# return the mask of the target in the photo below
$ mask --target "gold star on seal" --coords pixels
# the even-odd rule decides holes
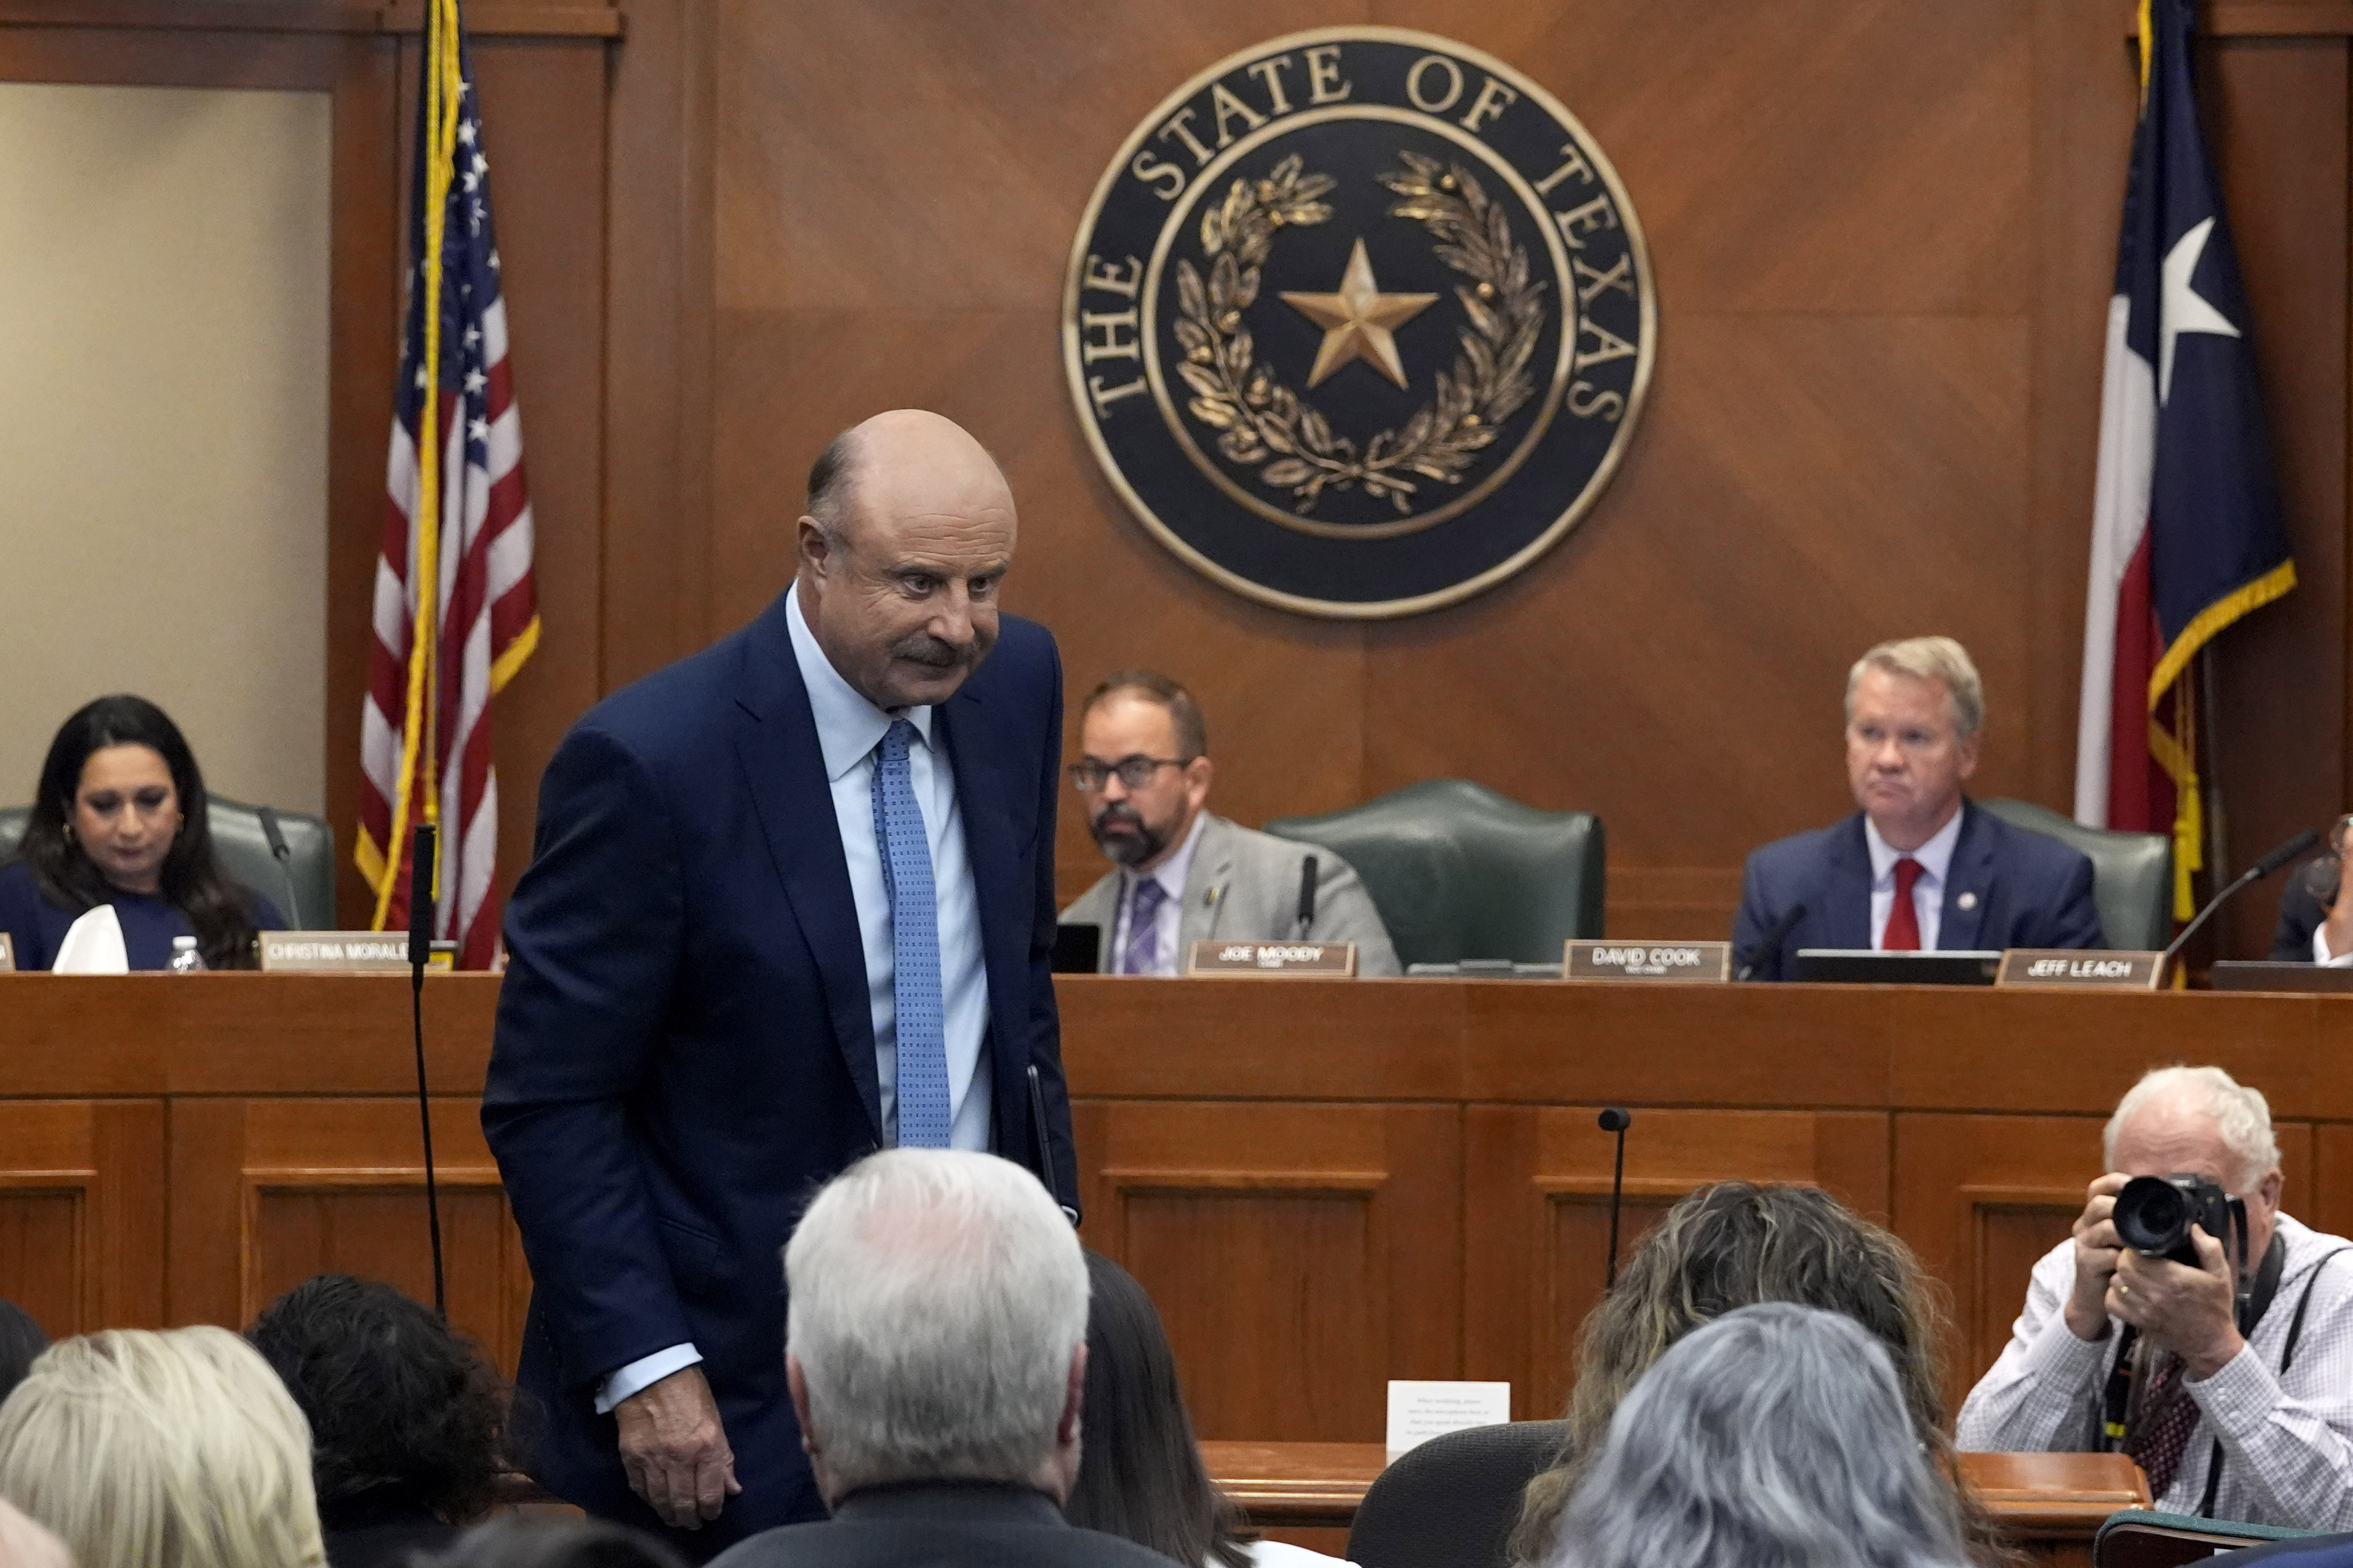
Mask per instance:
[[[1384,294],[1377,289],[1363,239],[1357,238],[1336,293],[1284,292],[1280,297],[1317,326],[1327,329],[1307,384],[1312,390],[1352,360],[1363,359],[1401,388],[1409,384],[1391,332],[1439,299],[1432,293]]]

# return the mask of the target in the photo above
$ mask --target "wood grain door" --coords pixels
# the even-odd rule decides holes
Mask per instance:
[[[1085,1242],[1127,1267],[1155,1298],[1174,1346],[1193,1420],[1201,1437],[1287,1441],[1380,1441],[1385,1432],[1387,1380],[1460,1376],[1461,1242],[1459,1109],[1453,1106],[1096,1101],[1075,1105],[1079,1147],[1087,1153]]]
[[[388,1281],[421,1301],[432,1300],[432,1269],[419,1123],[415,1102],[392,1099],[183,1100],[173,1105],[174,1217],[171,1255],[171,1314],[174,1321],[211,1321],[241,1328],[282,1291],[320,1272],[337,1271]],[[433,1119],[449,1315],[510,1375],[514,1370],[530,1284],[519,1237],[480,1130],[474,1099],[436,1099]]]
[[[1466,1110],[1465,1376],[1512,1382],[1515,1419],[1558,1416],[1569,1395],[1577,1330],[1602,1293],[1608,1247],[1608,1215],[1615,1140],[1597,1128],[1598,1107],[1471,1106]],[[1734,1179],[1819,1184],[1861,1212],[1883,1220],[1888,1207],[1888,1117],[1883,1113],[1638,1109],[1629,1135],[1620,1257],[1630,1258],[1641,1237],[1673,1203],[1701,1184]]]

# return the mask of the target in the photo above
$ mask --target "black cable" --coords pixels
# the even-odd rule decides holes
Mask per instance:
[[[431,1128],[422,1016],[422,989],[430,952],[438,867],[437,828],[430,823],[418,825],[415,830],[410,869],[408,954],[411,971],[413,1037],[434,1280],[434,1303],[438,1315],[447,1318],[442,1236]]]

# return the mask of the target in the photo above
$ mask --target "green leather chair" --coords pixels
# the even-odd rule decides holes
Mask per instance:
[[[332,929],[336,926],[333,838],[330,825],[322,817],[285,811],[278,812],[280,831],[289,849],[289,862],[282,869],[270,850],[256,807],[216,795],[209,800],[209,821],[216,855],[229,879],[270,901],[291,929]],[[29,806],[0,807],[0,867],[14,861],[29,814]],[[299,910],[289,908],[290,880],[292,894],[299,897]]]
[[[1329,847],[1356,869],[1381,915],[1402,964],[1489,960],[1558,964],[1567,940],[1603,935],[1605,874],[1604,825],[1593,814],[1539,812],[1469,780],[1441,779],[1420,782],[1356,806],[1323,816],[1281,818],[1266,823],[1264,831],[1291,840]]]
[[[2171,939],[2173,880],[2170,836],[2087,828],[2042,805],[2012,798],[1990,798],[1976,804],[2010,826],[2052,837],[2088,856],[2094,868],[2094,897],[2106,942],[2111,948],[2128,950],[2163,950]]]

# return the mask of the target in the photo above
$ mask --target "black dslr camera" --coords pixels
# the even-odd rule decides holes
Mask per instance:
[[[2222,1243],[2227,1256],[2236,1261],[2243,1258],[2246,1242],[2246,1219],[2243,1201],[2228,1195],[2217,1184],[2196,1174],[2178,1173],[2164,1177],[2146,1176],[2130,1179],[2116,1197],[2111,1219],[2125,1246],[2146,1256],[2165,1258],[2196,1268],[2201,1265],[2189,1231],[2194,1224]]]

